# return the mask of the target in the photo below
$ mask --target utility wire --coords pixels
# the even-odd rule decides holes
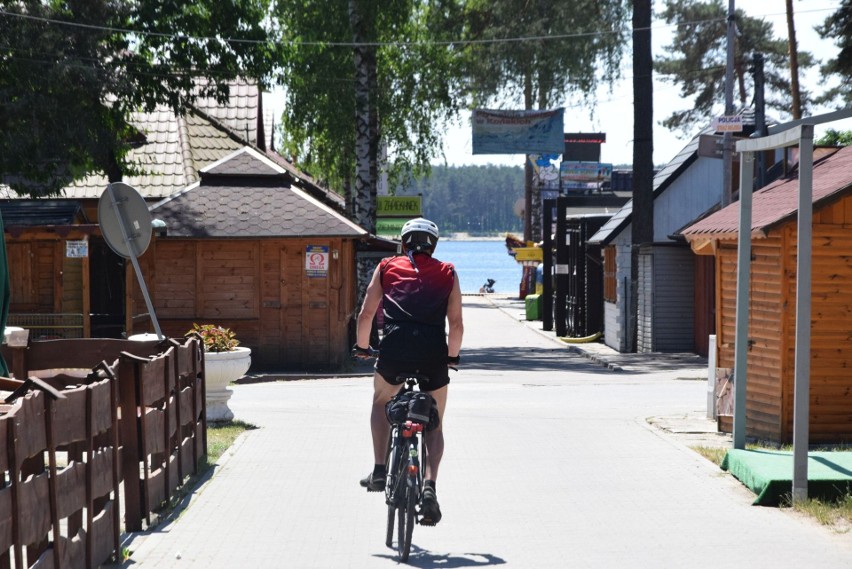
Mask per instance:
[[[634,31],[661,30],[675,27],[727,21],[724,17],[652,26],[644,28],[617,30],[608,30],[567,34],[542,35],[470,40],[447,40],[370,42],[332,41],[313,41],[291,40],[280,38],[274,41],[292,46],[321,47],[407,47],[505,44],[578,39],[623,33],[628,37]],[[11,12],[0,9],[0,16],[12,17],[53,24],[113,33],[152,37],[171,38],[177,40],[214,41],[229,43],[257,44],[264,45],[271,40],[256,40],[202,36],[188,36],[184,34],[170,34],[87,24]],[[838,10],[839,6],[796,11],[798,13],[812,13]],[[762,18],[781,16],[787,13],[770,13],[751,17]]]

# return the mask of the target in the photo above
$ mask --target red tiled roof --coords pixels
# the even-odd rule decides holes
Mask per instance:
[[[753,193],[752,220],[751,229],[753,237],[763,237],[776,226],[795,217],[798,210],[798,169],[791,177],[783,178]],[[852,146],[845,147],[814,163],[812,191],[812,199],[815,211],[823,204],[838,198],[852,190]],[[740,201],[737,201],[682,230],[681,234],[690,240],[714,238],[723,239],[736,239],[739,232]]]

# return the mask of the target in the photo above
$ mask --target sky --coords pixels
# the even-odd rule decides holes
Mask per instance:
[[[622,78],[610,93],[608,87],[598,90],[597,107],[592,118],[588,109],[565,109],[564,126],[566,132],[605,132],[608,140],[601,146],[601,161],[616,164],[632,164],[633,109],[631,57],[628,52],[622,60]],[[692,101],[680,99],[678,87],[654,78],[654,164],[665,164],[677,154],[689,140],[659,124],[671,110],[688,108]],[[811,51],[819,61],[831,58],[838,52],[831,41],[821,39],[813,28],[820,23],[840,6],[841,0],[794,0],[797,38],[800,50]],[[468,112],[457,124],[448,125],[444,143],[445,162],[450,165],[484,164],[523,165],[523,155],[473,155],[471,151],[471,137]],[[735,7],[754,17],[762,17],[773,24],[777,37],[787,38],[785,0],[735,0]],[[670,43],[671,29],[661,20],[655,18],[652,31],[654,58],[661,54],[665,46]],[[818,92],[819,74],[816,66],[799,79],[803,87]],[[819,137],[828,128],[843,130],[852,129],[852,118],[815,128],[815,136]],[[817,108],[810,113],[814,115],[833,110],[829,108]],[[655,0],[655,10],[662,11],[662,1]],[[782,120],[789,120],[789,116],[778,116]],[[720,101],[724,102],[724,93],[720,93]],[[729,1],[723,0],[723,4],[727,7]]]

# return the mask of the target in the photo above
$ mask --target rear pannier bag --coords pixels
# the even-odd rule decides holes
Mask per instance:
[[[400,424],[410,420],[424,425],[425,430],[430,431],[437,427],[439,423],[439,417],[436,403],[429,393],[415,391],[403,391],[392,398],[386,405],[386,416],[391,424]]]

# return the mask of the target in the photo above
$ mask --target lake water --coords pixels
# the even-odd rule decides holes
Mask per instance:
[[[434,256],[439,260],[453,263],[459,276],[462,293],[477,293],[489,278],[496,281],[493,286],[495,293],[518,295],[523,268],[508,254],[504,240],[481,241],[471,240],[460,240],[456,241],[440,240]]]

